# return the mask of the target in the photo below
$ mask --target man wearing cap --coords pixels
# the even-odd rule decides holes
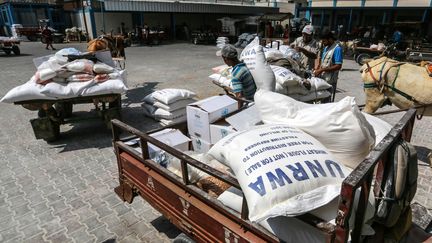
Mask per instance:
[[[238,60],[238,54],[236,49],[233,45],[227,44],[221,50],[221,55],[224,61],[228,66],[233,67],[232,72],[232,77],[231,81],[232,87],[232,91],[237,98],[243,98],[249,100],[253,100],[253,98],[257,88],[254,80],[249,70],[246,65]]]
[[[332,85],[332,95],[329,101],[333,102],[335,95],[337,83],[339,70],[341,69],[343,61],[343,51],[341,46],[336,41],[336,39],[333,34],[328,30],[324,30],[320,37],[324,49],[323,50],[316,69],[315,68],[314,75],[317,77],[319,77],[325,80]]]
[[[301,55],[300,62],[301,66],[307,70],[311,70],[314,68],[315,64],[315,60],[317,56],[319,49],[318,43],[313,39],[313,35],[314,29],[312,25],[308,25],[303,28],[302,32],[302,36],[297,38],[291,45],[291,47],[295,48],[299,53],[300,51],[300,57]]]

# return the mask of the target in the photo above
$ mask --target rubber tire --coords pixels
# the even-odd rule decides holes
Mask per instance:
[[[356,59],[356,61],[359,65],[363,65],[364,64],[363,60],[366,59],[370,58],[372,57],[368,54],[366,53],[362,53],[358,55]]]
[[[20,55],[20,53],[21,55],[20,50],[18,46],[12,46],[12,52],[16,55]]]
[[[173,243],[195,243],[195,241],[190,238],[190,237],[183,233],[179,234],[172,242]]]
[[[40,41],[41,39],[41,43],[46,44],[46,40],[45,37],[41,37]]]
[[[4,51],[6,55],[10,55],[11,54],[11,50],[9,49],[3,49],[3,51]]]

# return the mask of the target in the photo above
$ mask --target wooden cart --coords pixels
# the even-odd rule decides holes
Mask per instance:
[[[119,186],[114,190],[122,200],[131,203],[134,197],[139,195],[143,198],[192,239],[198,242],[279,242],[278,238],[260,226],[251,222],[247,219],[248,211],[246,201],[243,200],[242,211],[238,213],[223,205],[217,200],[190,183],[188,175],[188,165],[195,167],[235,187],[240,188],[237,180],[222,173],[157,140],[145,133],[117,120],[113,120],[113,144],[117,158],[119,173]],[[364,214],[372,181],[375,181],[376,188],[380,188],[387,172],[394,169],[388,158],[390,149],[401,139],[410,140],[415,117],[415,110],[408,111],[383,140],[377,145],[366,159],[344,180],[341,190],[338,214],[336,218],[336,225],[331,224],[309,214],[296,217],[317,228],[326,236],[327,242],[347,242],[350,230],[351,230],[352,242],[359,242]],[[180,159],[182,171],[182,179],[148,158],[148,143],[153,144],[170,154]],[[354,193],[359,187],[361,191],[357,210],[355,229],[349,229],[348,221],[352,211],[354,200]],[[125,143],[131,139],[138,137],[140,141],[141,153]],[[186,123],[174,126],[186,134],[187,130]],[[381,195],[379,190],[375,192],[378,201]],[[383,229],[375,228],[378,237]],[[133,136],[121,138],[126,133]],[[377,242],[382,242],[383,239],[377,238]]]
[[[92,103],[95,104],[96,112],[95,116],[87,117],[84,119],[94,118],[98,118],[104,121],[107,128],[111,129],[111,119],[121,119],[121,94],[107,94],[103,95],[69,98],[70,99],[49,100],[35,100],[15,102],[16,105],[21,105],[25,108],[34,111],[38,111],[38,118],[32,119],[30,120],[36,139],[43,139],[48,142],[58,139],[60,132],[60,125],[82,121],[82,117],[72,117],[73,105],[78,104]]]
[[[2,50],[7,55],[11,55],[9,54],[14,53],[15,55],[19,55],[21,54],[19,46],[20,42],[19,40],[9,39],[0,39],[0,50]]]

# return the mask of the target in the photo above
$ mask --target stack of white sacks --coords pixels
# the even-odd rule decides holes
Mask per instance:
[[[296,100],[306,102],[310,101],[319,100],[330,96],[332,94],[327,90],[332,87],[332,86],[322,79],[314,77],[306,80],[310,82],[311,87],[308,91],[303,84],[306,81],[289,70],[285,68],[277,66],[271,66],[271,67],[275,74],[276,79],[275,92],[287,95],[295,99]]]
[[[149,117],[158,121],[164,125],[168,125],[182,122],[186,121],[186,106],[196,101],[194,98],[197,95],[193,92],[185,89],[164,89],[153,92],[145,97],[144,98],[142,106],[144,109],[144,114]]]
[[[287,95],[297,100],[306,102],[323,99],[331,95],[328,90],[332,86],[322,79],[313,77],[313,78],[307,80],[311,83],[311,89],[309,90],[303,85],[306,80],[297,75],[284,67],[269,65],[266,60],[284,58],[294,58],[298,53],[287,45],[282,48],[285,52],[279,50],[262,47],[259,43],[258,37],[241,52],[240,58],[248,67],[253,77],[258,88],[275,92]],[[223,87],[231,87],[232,69],[226,65],[222,65],[212,69],[213,73],[208,77],[216,84]]]
[[[229,44],[229,40],[228,37],[218,37],[216,41],[216,46],[221,49],[221,48],[227,44]]]
[[[119,94],[124,93],[127,89],[125,82],[126,80],[126,72],[117,70],[111,66],[101,62],[96,62],[86,59],[80,59],[68,62],[67,54],[81,55],[79,51],[73,48],[67,48],[61,50],[41,63],[37,67],[37,71],[33,77],[26,83],[16,87],[11,90],[2,98],[1,102],[11,103],[21,101],[40,99],[45,100],[51,100],[72,98],[82,96],[87,96],[107,94]]]

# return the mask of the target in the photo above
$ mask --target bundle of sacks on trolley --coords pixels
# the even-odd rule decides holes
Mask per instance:
[[[182,141],[195,140],[194,136],[200,135],[200,141],[209,136],[210,149],[203,154],[199,147],[193,142],[194,151],[185,151],[188,146],[176,147],[172,139],[162,141],[182,151],[197,160],[237,179],[241,188],[237,189],[198,169],[188,165],[190,181],[237,212],[241,211],[243,196],[246,199],[250,220],[259,224],[286,242],[324,242],[324,236],[316,229],[293,217],[307,212],[333,224],[337,213],[342,181],[359,165],[392,128],[390,124],[360,111],[353,97],[346,97],[339,102],[326,104],[308,104],[297,101],[285,95],[259,89],[254,98],[255,102],[246,109],[224,119],[222,124],[220,118],[226,116],[222,110],[232,111],[231,105],[224,108],[210,106],[212,100],[219,99],[214,105],[219,104],[227,98],[213,97],[191,104],[187,108],[187,119],[190,137]],[[155,160],[178,176],[182,176],[180,160],[162,151]],[[370,225],[375,213],[375,198],[371,189],[362,230],[362,235],[371,235],[375,232]],[[357,192],[352,215],[350,219],[350,229],[354,225],[359,192]],[[196,120],[202,118],[206,111],[209,115],[208,124],[198,127]],[[213,128],[225,126],[221,133],[214,135]]]
[[[123,93],[127,90],[126,83],[126,74],[124,70],[120,71],[109,65],[97,59],[96,56],[89,54],[86,55],[73,48],[66,48],[59,51],[54,55],[35,59],[35,63],[37,70],[30,80],[24,84],[16,87],[11,90],[2,98],[2,102],[10,103],[31,100],[52,100],[72,98],[82,96],[90,96],[108,94],[119,94]],[[72,56],[76,60],[71,60]],[[42,62],[37,61],[42,60]]]
[[[252,75],[258,88],[277,92],[291,97],[297,100],[307,102],[319,100],[329,97],[331,94],[328,90],[332,86],[322,79],[314,77],[306,78],[306,71],[301,68],[298,63],[299,53],[290,47],[277,42],[272,43],[264,47],[259,44],[259,39],[255,38],[241,53],[239,59],[245,63],[251,72]],[[212,68],[213,74],[208,77],[218,85],[224,87],[231,88],[231,77],[232,68],[225,65]]]

